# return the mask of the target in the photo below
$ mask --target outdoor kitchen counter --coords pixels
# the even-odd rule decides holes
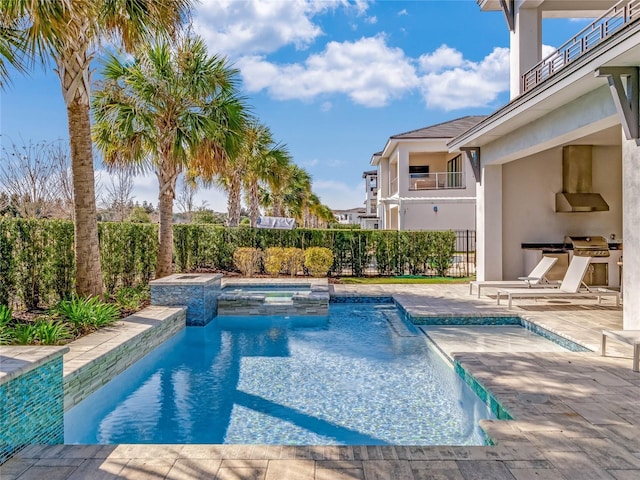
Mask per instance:
[[[538,242],[536,243],[522,243],[520,248],[525,249],[539,250],[562,251],[573,250],[573,245],[560,242],[556,243],[550,242]],[[618,242],[607,243],[610,250],[622,250],[622,243]]]

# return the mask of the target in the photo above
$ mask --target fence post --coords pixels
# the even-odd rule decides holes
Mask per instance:
[[[465,274],[468,275],[469,259],[469,230],[466,230],[466,257],[465,270]]]

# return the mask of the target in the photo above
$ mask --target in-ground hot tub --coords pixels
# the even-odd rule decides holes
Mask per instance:
[[[224,284],[218,300],[218,315],[226,316],[267,315],[328,315],[329,294],[326,279],[298,281],[274,279],[244,279],[243,281],[227,280]]]

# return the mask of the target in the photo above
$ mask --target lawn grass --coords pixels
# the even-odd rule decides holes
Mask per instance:
[[[405,276],[403,277],[344,277],[340,278],[340,283],[343,284],[450,284],[467,283],[475,279],[475,277],[463,277],[459,278],[445,277],[421,277]]]

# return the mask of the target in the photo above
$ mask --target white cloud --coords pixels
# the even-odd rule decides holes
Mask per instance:
[[[306,161],[302,162],[302,166],[311,168],[316,166],[319,162],[320,161],[316,158]]]
[[[462,53],[444,44],[431,53],[422,55],[419,59],[420,70],[427,73],[436,73],[448,68],[461,66],[464,62]]]
[[[370,0],[358,0],[354,3],[346,0],[202,0],[196,9],[193,22],[195,31],[205,39],[211,51],[228,54],[270,53],[286,45],[293,44],[299,49],[304,49],[323,33],[321,28],[313,21],[313,17],[340,8],[355,11],[357,15],[365,14]]]
[[[396,14],[399,16],[404,16],[408,15],[408,13],[407,9],[403,9],[401,10]]]
[[[421,80],[421,88],[424,99],[428,108],[439,108],[447,111],[464,108],[483,107],[487,106],[494,102],[500,93],[508,90],[509,84],[509,49],[496,47],[492,52],[479,62],[464,60],[457,66],[450,68],[440,68],[423,76]],[[437,51],[432,54],[431,59],[436,58]],[[436,65],[435,61],[426,65]]]
[[[375,16],[370,16],[372,17],[367,17],[365,20],[366,23],[373,25],[377,23],[378,21],[377,17]]]
[[[249,92],[266,90],[274,97],[281,100],[294,99],[311,100],[321,95],[341,93],[347,95],[354,103],[370,107],[377,107],[387,105],[391,99],[399,97],[409,90],[415,88],[419,82],[411,59],[406,57],[400,48],[389,47],[383,34],[373,37],[365,38],[352,42],[329,42],[323,52],[309,56],[303,64],[294,64],[280,65],[268,62],[264,57],[256,56],[244,57],[237,62],[244,79],[245,86]],[[389,69],[393,69],[393,75],[385,74]]]
[[[320,198],[323,203],[333,209],[348,209],[363,206],[363,202],[365,190],[364,181],[351,184],[333,180],[314,180],[313,185],[313,190]]]
[[[331,110],[333,105],[332,104],[331,102],[326,101],[324,102],[323,102],[320,108],[322,112],[327,112]]]

